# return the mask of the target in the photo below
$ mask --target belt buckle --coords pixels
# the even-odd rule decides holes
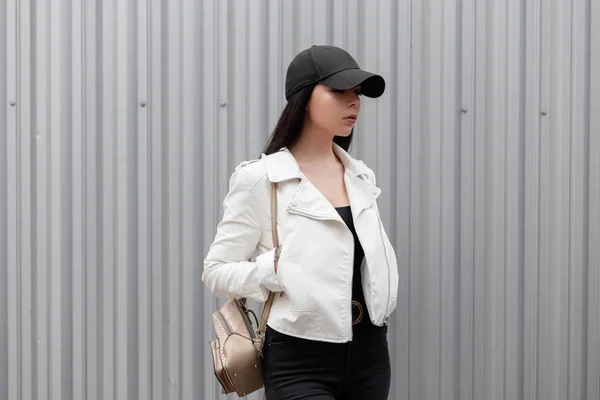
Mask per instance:
[[[355,325],[362,321],[363,315],[363,308],[361,303],[356,301],[352,301],[352,306],[356,306],[358,308],[359,314],[357,318],[352,321],[352,325]]]

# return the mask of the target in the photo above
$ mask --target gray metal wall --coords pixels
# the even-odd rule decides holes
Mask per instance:
[[[401,281],[398,309],[391,320],[390,341],[393,363],[392,400],[600,399],[600,3],[596,0],[334,0],[292,1],[140,0],[136,1],[0,0],[0,399],[219,399],[206,346],[213,333],[209,314],[218,304],[201,285],[202,262],[219,218],[230,172],[242,160],[258,157],[282,107],[285,69],[295,53],[314,43],[331,43],[347,48],[364,68],[382,73],[388,81],[384,97],[365,101],[352,153],[375,169],[382,192],[380,207],[398,255]]]

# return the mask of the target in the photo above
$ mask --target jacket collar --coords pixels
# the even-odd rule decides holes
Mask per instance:
[[[283,148],[278,152],[267,156],[263,154],[262,157],[265,161],[268,178],[270,182],[281,182],[296,178],[300,180],[300,184],[287,208],[291,212],[299,212],[314,218],[336,219],[340,220],[338,213],[319,191],[304,177],[295,158],[287,148]],[[354,218],[371,205],[378,197],[381,192],[369,179],[370,171],[366,165],[359,161],[354,159],[338,145],[334,143],[334,151],[345,167],[344,179]]]
[[[261,158],[263,159],[266,165],[267,175],[270,182],[280,182],[295,178],[301,179],[304,177],[296,160],[290,151],[285,147],[278,152],[268,155],[263,154]],[[334,152],[344,165],[346,171],[354,177],[362,175],[368,175],[368,168],[361,162],[353,158],[342,148],[337,144],[333,142],[333,148]]]

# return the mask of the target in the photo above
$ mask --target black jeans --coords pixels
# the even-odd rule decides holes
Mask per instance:
[[[354,327],[353,341],[339,344],[307,340],[286,335],[267,327],[263,353],[263,378],[267,400],[288,400],[301,399],[324,400],[360,400],[388,400],[390,388],[391,369],[387,337],[387,327],[379,327],[361,323]]]

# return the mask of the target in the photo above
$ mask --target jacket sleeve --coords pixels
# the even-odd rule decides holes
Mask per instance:
[[[218,225],[216,234],[204,262],[204,269],[202,275],[202,281],[215,296],[225,299],[230,298],[248,298],[261,302],[267,299],[269,291],[281,291],[274,269],[274,249],[257,256],[255,262],[249,261],[261,238],[262,230],[260,219],[260,212],[254,190],[246,173],[243,168],[239,168],[232,174],[229,185],[229,190],[223,202],[224,213],[222,219]]]

